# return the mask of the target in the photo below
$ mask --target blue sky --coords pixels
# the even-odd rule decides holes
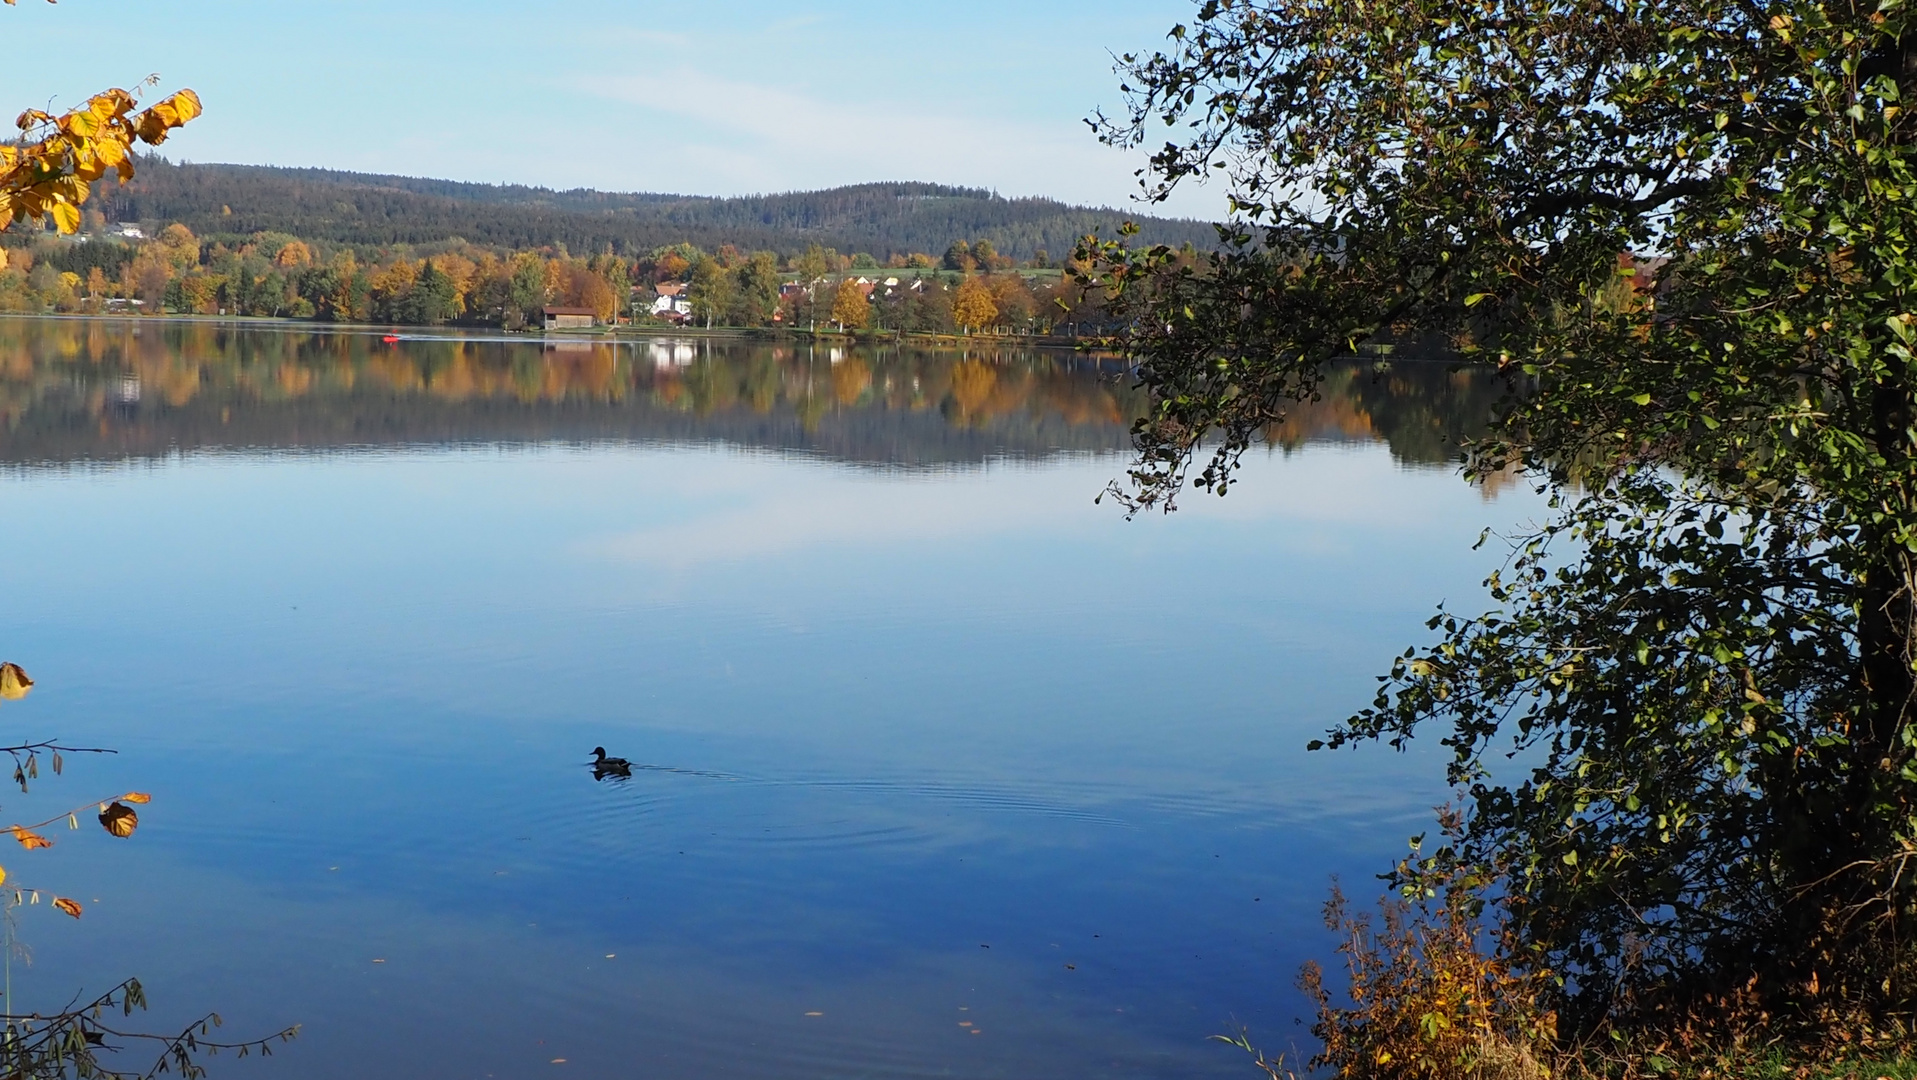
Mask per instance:
[[[1139,159],[1098,145],[1080,120],[1095,108],[1120,104],[1109,53],[1157,46],[1173,23],[1190,18],[1191,0],[840,0],[555,0],[543,3],[339,0],[324,4],[261,0],[63,0],[57,6],[25,0],[0,12],[0,106],[71,105],[94,90],[160,73],[162,90],[193,86],[208,112],[166,147],[170,156],[189,160],[318,166],[495,182],[711,194],[808,189],[869,180],[924,179],[1115,206],[1128,204]],[[1220,217],[1222,192],[1198,190],[1178,196],[1171,209],[1191,216]]]

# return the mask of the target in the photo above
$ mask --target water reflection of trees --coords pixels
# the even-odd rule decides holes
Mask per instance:
[[[1286,450],[1321,441],[1386,441],[1397,458],[1412,462],[1437,463],[1456,460],[1462,442],[1481,431],[1504,387],[1501,381],[1487,371],[1428,361],[1400,361],[1392,363],[1349,363],[1328,371],[1318,401],[1299,403],[1284,422],[1266,433],[1269,442]]]
[[[1009,348],[957,349],[698,340],[555,341],[438,337],[385,343],[378,335],[192,323],[0,319],[0,459],[35,461],[141,456],[206,446],[300,447],[364,443],[615,438],[729,441],[816,450],[849,459],[904,463],[960,462],[988,455],[1123,450],[1143,400],[1113,364],[1065,352]],[[1488,376],[1432,364],[1401,363],[1382,370],[1359,364],[1333,374],[1322,401],[1303,404],[1271,437],[1282,448],[1325,439],[1385,440],[1402,460],[1433,463],[1454,457],[1459,438],[1480,426],[1496,390]]]

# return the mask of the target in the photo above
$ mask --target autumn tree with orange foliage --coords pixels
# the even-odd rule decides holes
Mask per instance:
[[[1037,304],[1035,296],[1022,278],[1015,274],[996,274],[987,279],[996,311],[993,316],[998,322],[1014,326],[1027,326],[1037,314]]]
[[[672,250],[661,255],[655,263],[654,281],[665,282],[682,280],[691,267],[691,261],[678,251]]]
[[[831,319],[843,330],[864,329],[870,321],[871,307],[863,290],[854,282],[840,282],[832,307]]]
[[[371,280],[375,319],[393,322],[402,321],[402,308],[419,279],[420,265],[405,259],[399,259],[372,275]]]
[[[568,262],[560,266],[559,276],[560,284],[555,293],[564,305],[590,309],[600,322],[611,322],[616,310],[617,298],[611,285],[601,273],[597,272],[584,263]]]
[[[294,240],[283,245],[273,259],[274,265],[283,268],[297,269],[309,265],[314,261],[309,246],[302,241]]]
[[[998,314],[999,308],[990,288],[981,277],[969,277],[958,287],[953,306],[953,319],[960,327],[968,332],[990,326]]]

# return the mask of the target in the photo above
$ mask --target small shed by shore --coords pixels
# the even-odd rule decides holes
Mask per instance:
[[[592,308],[548,306],[543,308],[543,329],[560,329],[591,328],[596,324],[595,312]]]

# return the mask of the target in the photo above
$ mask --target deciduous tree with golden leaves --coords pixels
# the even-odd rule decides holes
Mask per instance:
[[[981,277],[968,277],[959,287],[954,301],[953,312],[954,321],[967,332],[991,325],[999,310],[990,288]]]
[[[314,260],[309,246],[302,241],[292,240],[282,246],[273,259],[274,265],[281,268],[296,269],[311,265]]]
[[[832,308],[831,319],[843,329],[862,329],[869,323],[871,309],[865,293],[855,282],[845,281],[838,286]]]

